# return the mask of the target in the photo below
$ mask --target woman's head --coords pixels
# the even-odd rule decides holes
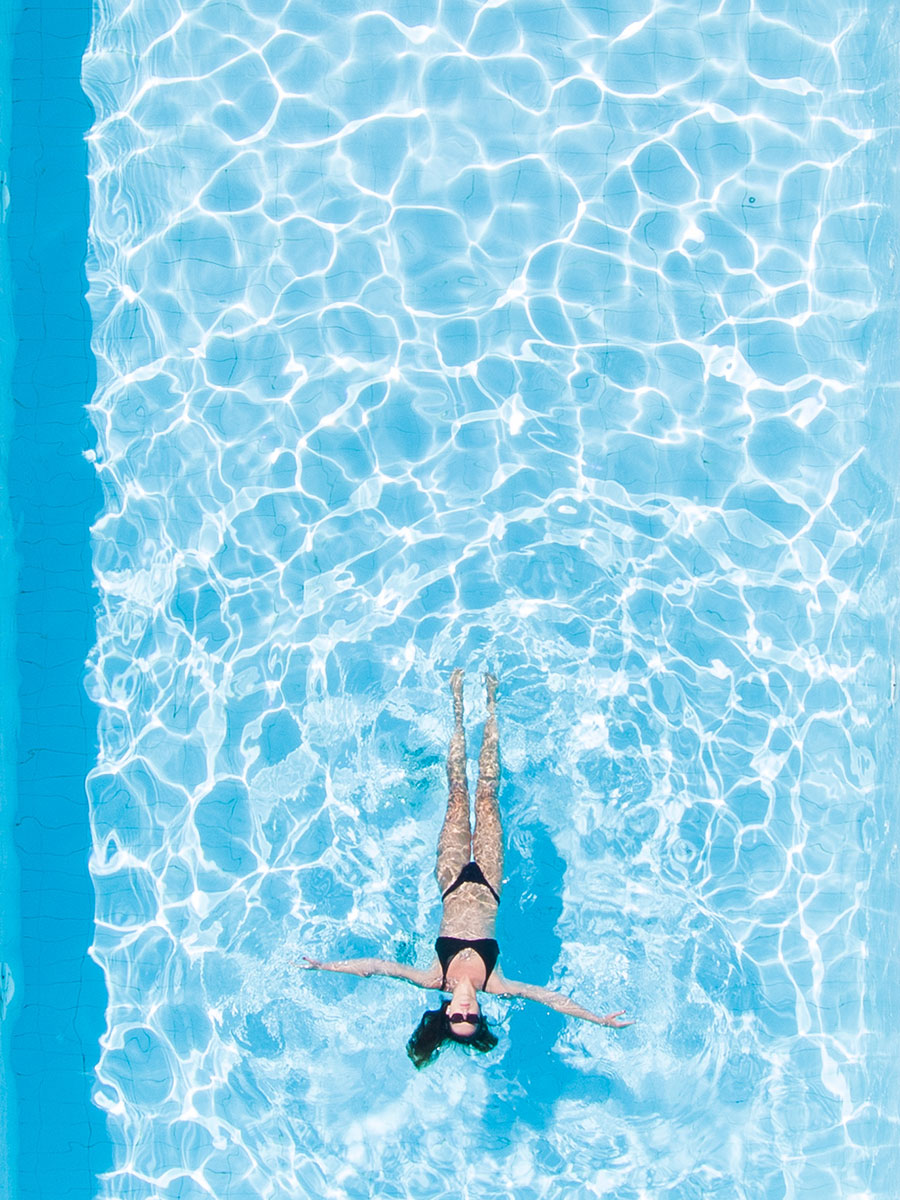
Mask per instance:
[[[416,1067],[420,1068],[433,1061],[445,1044],[452,1041],[470,1047],[481,1052],[487,1052],[497,1045],[498,1039],[490,1030],[486,1020],[476,1004],[465,1006],[462,1012],[450,1001],[443,1001],[438,1010],[427,1010],[407,1043],[407,1052]]]

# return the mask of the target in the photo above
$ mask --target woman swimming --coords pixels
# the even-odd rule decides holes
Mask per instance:
[[[488,712],[481,749],[475,803],[476,824],[473,838],[471,829],[463,711],[463,671],[457,668],[451,678],[455,720],[447,764],[449,801],[438,844],[436,873],[443,899],[443,915],[432,964],[423,970],[386,960],[368,958],[323,962],[304,957],[305,967],[364,976],[381,975],[401,979],[423,988],[452,992],[437,1010],[427,1011],[407,1044],[408,1054],[418,1068],[431,1061],[448,1039],[486,1051],[498,1044],[479,1008],[477,991],[535,1000],[565,1014],[617,1029],[633,1023],[619,1020],[624,1010],[601,1017],[551,989],[506,979],[496,966],[500,948],[493,935],[502,886],[503,840],[497,797],[499,781],[499,743],[496,715],[496,679],[489,674],[485,676]]]

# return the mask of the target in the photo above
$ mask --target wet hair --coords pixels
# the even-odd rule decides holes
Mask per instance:
[[[456,1034],[447,1016],[447,1011],[450,1001],[445,999],[437,1010],[427,1010],[407,1043],[407,1053],[418,1070],[434,1061],[446,1043],[451,1042],[485,1053],[493,1049],[498,1043],[498,1039],[491,1031],[483,1014],[479,1014],[475,1032],[471,1037],[463,1037]]]

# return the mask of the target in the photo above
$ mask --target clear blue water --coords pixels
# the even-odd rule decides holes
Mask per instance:
[[[894,6],[775,4],[397,4],[383,10],[277,2],[115,3],[99,6],[82,79],[92,105],[89,291],[98,382],[91,409],[104,505],[92,531],[100,610],[88,686],[100,712],[100,759],[89,780],[97,925],[90,953],[103,970],[109,999],[94,1100],[106,1114],[116,1164],[97,1186],[104,1197],[544,1197],[889,1198],[897,1165],[891,945],[893,623],[896,618],[893,224],[896,99],[888,42]],[[440,910],[431,865],[443,807],[449,671],[466,665],[472,736],[483,716],[478,671],[499,673],[508,873],[498,932],[506,974],[560,987],[593,1009],[626,1007],[638,1024],[616,1034],[516,1002],[485,1001],[501,1045],[482,1059],[451,1052],[417,1075],[403,1051],[426,997],[398,983],[297,974],[295,957],[377,954],[425,964]]]

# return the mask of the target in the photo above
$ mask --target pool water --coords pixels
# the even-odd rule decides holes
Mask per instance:
[[[895,65],[890,52],[894,4],[777,2],[397,3],[372,11],[357,2],[105,0],[97,6],[82,81],[97,116],[88,137],[91,212],[88,278],[98,385],[90,408],[103,505],[91,531],[99,611],[87,685],[99,712],[99,759],[88,781],[97,923],[89,953],[103,970],[108,998],[94,1101],[106,1114],[115,1166],[96,1185],[105,1197],[466,1197],[762,1200],[889,1197],[898,1162],[892,913],[896,456]],[[396,981],[300,973],[295,959],[373,954],[426,965],[440,912],[432,861],[444,804],[450,670],[464,665],[472,758],[485,712],[479,673],[498,673],[508,871],[498,930],[505,974],[557,987],[597,1012],[626,1008],[637,1024],[615,1033],[518,1001],[484,1000],[501,1043],[490,1056],[448,1052],[417,1074],[404,1047],[429,997]]]

